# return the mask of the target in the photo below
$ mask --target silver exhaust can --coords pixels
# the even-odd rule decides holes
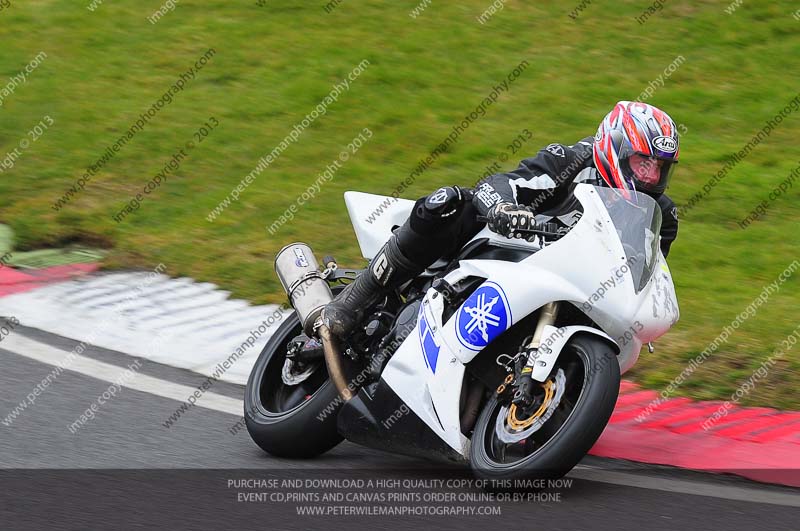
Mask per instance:
[[[313,328],[325,305],[333,300],[333,296],[329,286],[319,269],[318,263],[311,248],[305,243],[293,243],[283,248],[277,255],[275,261],[275,270],[292,306],[297,312],[305,332],[310,338],[313,334]]]

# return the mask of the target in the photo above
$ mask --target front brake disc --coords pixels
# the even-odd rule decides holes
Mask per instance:
[[[495,428],[496,435],[501,442],[508,444],[516,443],[525,439],[533,433],[539,430],[552,415],[560,402],[565,390],[566,378],[563,369],[559,369],[555,376],[555,382],[553,383],[554,393],[552,398],[547,406],[545,411],[526,428],[519,430],[514,429],[508,422],[509,411],[509,407],[505,406],[501,407],[497,417]]]

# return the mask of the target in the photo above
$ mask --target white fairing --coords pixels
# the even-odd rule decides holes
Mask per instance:
[[[409,200],[351,191],[344,194],[345,201],[363,257],[369,260],[373,259],[377,253],[391,236],[393,227],[402,225],[408,218],[415,202]]]
[[[490,238],[495,245],[541,249],[518,263],[495,260],[462,260],[459,268],[444,277],[451,285],[470,275],[487,279],[446,322],[442,322],[444,304],[442,296],[432,289],[426,294],[415,331],[409,336],[390,360],[382,375],[383,379],[429,427],[458,452],[467,456],[469,440],[461,434],[459,405],[465,365],[502,333],[548,302],[569,301],[589,316],[602,330],[576,326],[547,329],[542,337],[549,347],[533,377],[544,382],[569,336],[580,331],[597,334],[618,345],[620,370],[624,373],[636,363],[642,344],[662,336],[678,319],[679,314],[673,282],[664,258],[658,250],[653,274],[639,292],[635,290],[634,277],[627,269],[626,251],[601,197],[603,191],[582,183],[574,193],[584,206],[584,215],[567,235],[544,248],[519,240],[508,240],[485,230],[475,238]],[[390,235],[384,228],[391,223],[400,224],[404,221],[387,215],[373,241],[359,237],[365,256],[378,250]],[[363,211],[349,207],[359,197],[351,195],[348,207],[357,221],[365,219]],[[375,228],[364,224],[357,232]]]
[[[560,353],[563,348],[572,336],[579,332],[589,333],[604,338],[611,344],[615,343],[613,339],[606,334],[596,329],[584,326],[567,326],[559,328],[549,325],[544,327],[542,338],[542,346],[539,350],[537,360],[532,372],[532,378],[537,381],[541,382],[545,381],[554,367]]]

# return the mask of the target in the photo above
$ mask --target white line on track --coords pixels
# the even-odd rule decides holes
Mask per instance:
[[[710,483],[680,480],[606,470],[591,466],[578,465],[568,476],[577,479],[661,491],[749,502],[795,507],[800,507],[800,494],[714,484]],[[0,347],[21,356],[54,366],[61,366],[69,352],[23,336],[18,333],[12,333],[4,339]],[[178,384],[138,373],[121,385],[128,388],[181,402],[194,392],[197,388]],[[72,360],[65,369],[108,382],[115,382],[123,368],[82,356],[73,356]],[[206,391],[197,402],[197,406],[238,416],[243,414],[243,401]]]
[[[0,347],[25,357],[53,366],[61,366],[70,353],[52,346],[23,336],[13,332],[0,343]],[[195,392],[197,388],[171,382],[139,373],[137,373],[120,385],[131,389],[182,402]],[[118,380],[124,368],[79,355],[73,355],[64,368],[93,378],[113,383]],[[207,391],[197,401],[196,406],[238,416],[243,414],[243,401]]]

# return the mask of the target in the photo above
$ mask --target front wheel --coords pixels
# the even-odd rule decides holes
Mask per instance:
[[[255,364],[248,380],[244,399],[246,425],[251,438],[265,451],[278,457],[299,458],[310,458],[326,452],[343,440],[336,429],[337,416],[342,403],[337,391],[330,379],[324,361],[320,360],[309,376],[295,385],[289,385],[284,382],[282,372],[290,342],[303,332],[297,313],[292,313],[279,327],[268,341]]]
[[[484,407],[473,432],[470,450],[471,467],[478,478],[490,480],[545,479],[562,477],[586,455],[603,431],[613,411],[619,393],[620,373],[617,358],[609,345],[599,338],[585,334],[576,334],[564,347],[547,381],[540,386],[536,411],[522,414],[494,393]]]

